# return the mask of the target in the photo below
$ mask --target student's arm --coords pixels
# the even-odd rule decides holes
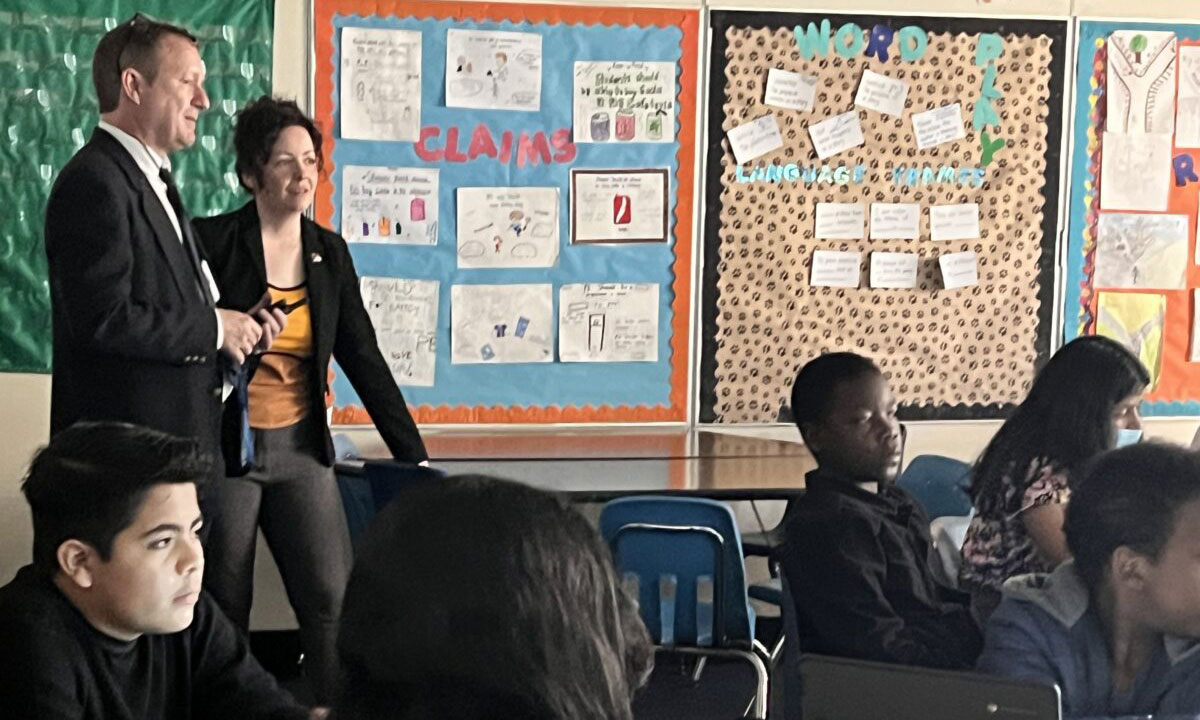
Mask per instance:
[[[241,720],[309,720],[317,715],[296,703],[288,693],[280,688],[274,679],[257,661],[250,652],[248,643],[206,593],[202,593],[197,605],[192,627],[185,631],[192,633],[193,697],[193,717],[197,720],[225,720],[232,717]]]
[[[886,662],[942,668],[962,668],[973,660],[965,645],[976,647],[969,638],[956,638],[952,628],[944,635],[946,642],[931,642],[917,634],[895,610],[885,593],[888,561],[875,529],[867,519],[836,517],[830,521],[789,528],[788,544],[785,549],[784,565],[797,606],[803,608],[825,644],[836,654]]]
[[[1068,497],[1066,474],[1053,472],[1047,467],[1031,484],[1024,496],[1020,516],[1023,525],[1042,559],[1051,567],[1055,567],[1070,557],[1063,528],[1066,504]]]
[[[1027,533],[1033,542],[1040,556],[1051,567],[1056,567],[1070,557],[1063,528],[1066,504],[1054,503],[1031,508],[1021,514],[1022,522]]]

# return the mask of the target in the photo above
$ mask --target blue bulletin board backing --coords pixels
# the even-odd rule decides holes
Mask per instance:
[[[1200,44],[1200,25],[1083,20],[1078,22],[1076,63],[1074,68],[1075,104],[1072,125],[1072,147],[1068,229],[1065,258],[1066,281],[1063,310],[1064,340],[1069,341],[1084,334],[1094,334],[1096,293],[1092,281],[1094,262],[1096,220],[1100,209],[1099,196],[1100,150],[1105,113],[1106,40],[1112,32],[1121,30],[1174,31],[1180,44]],[[1183,416],[1200,415],[1200,369],[1185,361],[1193,309],[1182,291],[1168,293],[1163,343],[1161,380],[1142,407],[1143,414],[1154,416]],[[1196,236],[1195,186],[1190,186],[1190,194],[1187,188],[1172,187],[1172,212],[1187,212],[1190,216],[1191,238]],[[1189,289],[1195,286],[1196,266],[1188,269]],[[1200,160],[1198,151],[1174,150],[1173,157],[1185,152]],[[1177,196],[1192,196],[1178,205]],[[1193,256],[1195,248],[1190,246],[1189,258]]]
[[[439,169],[439,225],[436,246],[349,243],[358,275],[433,280],[440,282],[435,379],[433,387],[402,386],[406,398],[421,422],[541,421],[543,414],[524,416],[521,410],[578,408],[672,409],[670,417],[650,418],[686,420],[684,402],[675,409],[673,364],[686,363],[687,337],[677,337],[677,247],[690,245],[690,217],[687,236],[679,236],[681,143],[692,138],[679,130],[695,116],[678,105],[675,143],[575,144],[575,157],[565,162],[518,164],[484,156],[469,161],[427,160],[430,150],[446,150],[453,128],[457,133],[457,152],[464,153],[477,126],[485,126],[500,147],[502,134],[572,132],[573,63],[577,60],[669,61],[677,65],[677,102],[681,90],[679,64],[686,59],[685,31],[678,26],[492,21],[452,18],[340,14],[336,3],[330,24],[323,26],[318,12],[318,35],[326,32],[332,52],[319,66],[331,91],[317,102],[331,102],[335,142],[327,171],[332,205],[327,216],[318,205],[318,220],[340,229],[343,168],[348,164]],[[657,362],[569,363],[556,362],[516,364],[452,364],[451,359],[451,286],[457,284],[518,284],[549,283],[553,288],[555,320],[561,285],[575,283],[653,283],[659,286]],[[422,142],[371,141],[341,138],[339,69],[341,31],[348,26],[421,31],[421,128],[437,127],[437,135]],[[459,187],[558,187],[560,248],[558,263],[552,268],[459,269],[456,248],[456,192]],[[448,108],[445,101],[446,37],[448,29],[528,31],[543,35],[541,110],[534,112]],[[570,204],[569,181],[571,168],[668,168],[669,242],[616,245],[572,245],[569,240]],[[334,370],[335,422],[362,422],[361,401],[340,370]],[[591,421],[586,411],[570,419]],[[636,413],[629,420],[648,419]]]

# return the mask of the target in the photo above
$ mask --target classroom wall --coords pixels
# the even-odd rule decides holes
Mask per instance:
[[[32,453],[48,437],[50,377],[46,375],[0,373],[0,496],[0,583],[6,582],[19,567],[29,561],[31,540],[28,513],[18,487]],[[1135,4],[1122,0],[925,0],[908,4],[908,13],[999,14],[1049,16],[1124,17],[1152,19],[1200,20],[1200,4],[1165,0],[1144,0]],[[276,31],[274,73],[276,93],[307,101],[306,78],[309,71],[307,0],[276,0]],[[978,455],[999,424],[993,421],[919,422],[909,425],[908,458],[922,453],[935,453],[970,460]],[[294,619],[287,607],[273,564],[261,561],[256,580],[256,606],[252,622],[259,629],[294,627]],[[1155,418],[1147,421],[1147,436],[1187,443],[1197,428],[1197,419]],[[895,12],[895,0],[811,1],[804,3],[807,10]],[[797,9],[794,0],[748,0],[720,3],[723,8]],[[798,441],[794,428],[779,426],[729,429],[737,433]],[[353,429],[348,432],[364,452],[385,450],[374,430]],[[697,6],[687,0],[663,0],[656,5]],[[615,0],[601,4],[624,5]]]

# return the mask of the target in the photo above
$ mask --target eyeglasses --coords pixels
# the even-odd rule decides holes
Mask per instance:
[[[127,52],[132,44],[136,34],[144,40],[148,38],[149,32],[154,23],[152,19],[138,11],[132,18],[125,23],[127,30],[124,34],[123,40],[119,50],[116,54],[116,62],[118,74],[132,64],[125,61]]]

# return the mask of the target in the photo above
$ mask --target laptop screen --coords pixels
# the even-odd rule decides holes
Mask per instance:
[[[804,720],[990,720],[1061,720],[1061,705],[1058,686],[1005,679],[982,675],[809,655],[800,658]]]

